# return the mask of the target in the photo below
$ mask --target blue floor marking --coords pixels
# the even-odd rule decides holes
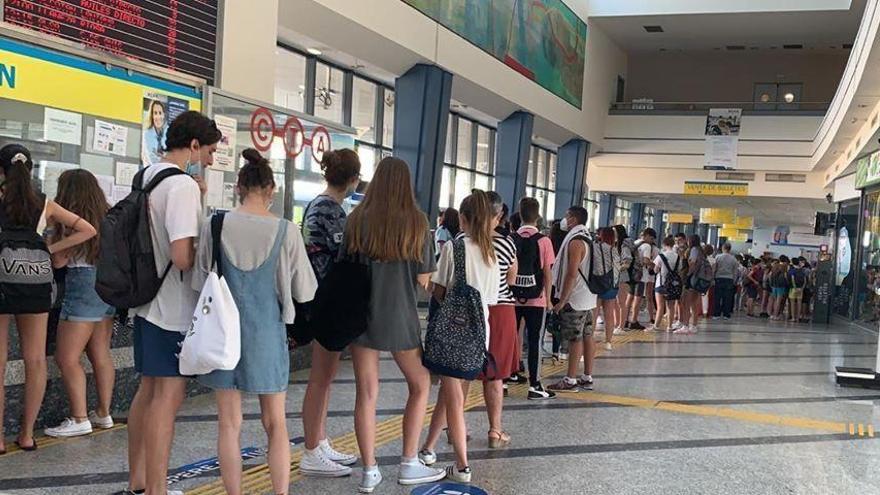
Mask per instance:
[[[167,477],[167,484],[170,485],[214,471],[219,470],[219,461],[218,457],[214,457],[202,460],[180,467]],[[242,461],[265,456],[269,449],[262,447],[248,447],[241,450],[241,455]],[[293,446],[304,443],[304,437],[295,437],[290,440],[290,444]]]

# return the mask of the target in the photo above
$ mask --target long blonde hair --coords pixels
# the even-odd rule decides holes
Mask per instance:
[[[361,204],[356,207],[346,221],[345,234],[347,250],[350,254],[361,253],[376,261],[421,261],[423,257],[423,250],[428,228],[427,218],[417,205],[411,183],[410,171],[407,163],[400,159],[392,157],[386,157],[379,163]]]
[[[466,231],[473,242],[477,244],[487,264],[494,264],[496,260],[495,251],[493,243],[493,232],[492,221],[495,216],[494,210],[487,194],[483,191],[475,189],[472,193],[462,201],[460,208],[460,215],[466,219],[468,225]]]

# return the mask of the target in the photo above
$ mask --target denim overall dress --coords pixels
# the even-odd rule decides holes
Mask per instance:
[[[233,390],[257,394],[269,394],[287,391],[289,376],[289,359],[286,330],[276,287],[276,273],[282,247],[287,235],[287,222],[281,218],[273,247],[267,259],[257,268],[249,271],[241,270],[229,262],[225,252],[221,252],[219,257],[224,276],[239,310],[241,326],[241,355],[239,363],[234,370],[217,370],[198,378],[201,384],[212,389]]]

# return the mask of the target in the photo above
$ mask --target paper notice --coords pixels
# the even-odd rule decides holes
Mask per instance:
[[[129,195],[131,191],[131,187],[123,185],[114,185],[112,189],[112,196],[109,201],[111,205],[114,205]]]
[[[236,159],[235,161],[236,141],[237,121],[233,118],[220,115],[215,115],[214,120],[222,135],[221,139],[217,146],[212,167],[217,170],[229,172],[235,171]]]
[[[70,144],[78,146],[82,146],[82,114],[45,107],[44,112],[44,139],[47,141],[52,141]]]
[[[206,169],[206,182],[207,186],[206,203],[208,207],[222,208],[224,201],[224,172],[215,170],[214,171],[213,167]]]
[[[223,194],[222,209],[231,209],[235,207],[235,183],[223,183]]]
[[[121,156],[126,156],[128,133],[127,127],[99,120],[95,120],[95,126],[93,144],[93,150]]]
[[[74,169],[80,168],[78,165],[70,163],[49,161],[40,161],[39,177],[42,183],[42,192],[50,199],[54,199],[57,193],[58,183],[60,176],[64,171]]]
[[[116,184],[122,186],[131,186],[134,177],[140,169],[140,165],[135,163],[130,163],[116,162],[115,179]]]
[[[115,185],[115,180],[113,176],[105,175],[94,175],[98,183],[104,193],[106,197],[108,202],[111,202],[113,195],[113,188]]]

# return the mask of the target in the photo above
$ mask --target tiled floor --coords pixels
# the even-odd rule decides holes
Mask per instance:
[[[536,404],[514,395],[506,401],[505,427],[514,439],[510,448],[489,451],[485,438],[487,424],[484,407],[476,407],[466,414],[474,440],[469,444],[475,484],[489,493],[506,495],[547,494],[858,494],[880,493],[880,444],[868,434],[868,427],[880,423],[877,412],[880,391],[837,388],[832,375],[836,365],[873,367],[877,337],[853,327],[771,324],[765,321],[741,318],[728,322],[710,322],[699,335],[683,337],[660,334],[629,339],[597,360],[596,391]],[[125,429],[63,442],[32,453],[15,453],[0,457],[0,494],[109,494],[126,486]],[[215,409],[210,395],[188,400],[180,416],[171,464],[179,469],[215,456]],[[351,433],[354,392],[350,363],[345,363],[332,395],[328,428],[331,438]],[[407,390],[393,361],[383,359],[380,422],[401,414]],[[377,452],[386,480],[375,493],[394,495],[410,494],[411,490],[395,484],[400,441],[396,435]],[[333,480],[297,479],[290,492],[316,495],[355,493],[357,477]],[[299,413],[304,373],[294,374],[288,401],[291,437],[301,436]],[[246,417],[242,447],[262,447],[265,441],[257,415]],[[192,490],[218,480],[216,470],[171,484],[174,489]],[[440,463],[451,461],[451,451],[442,444]],[[245,413],[258,413],[257,400],[248,400]],[[244,461],[247,468],[266,462],[262,456]],[[851,422],[857,434],[847,432]],[[865,435],[857,435],[861,424]]]

